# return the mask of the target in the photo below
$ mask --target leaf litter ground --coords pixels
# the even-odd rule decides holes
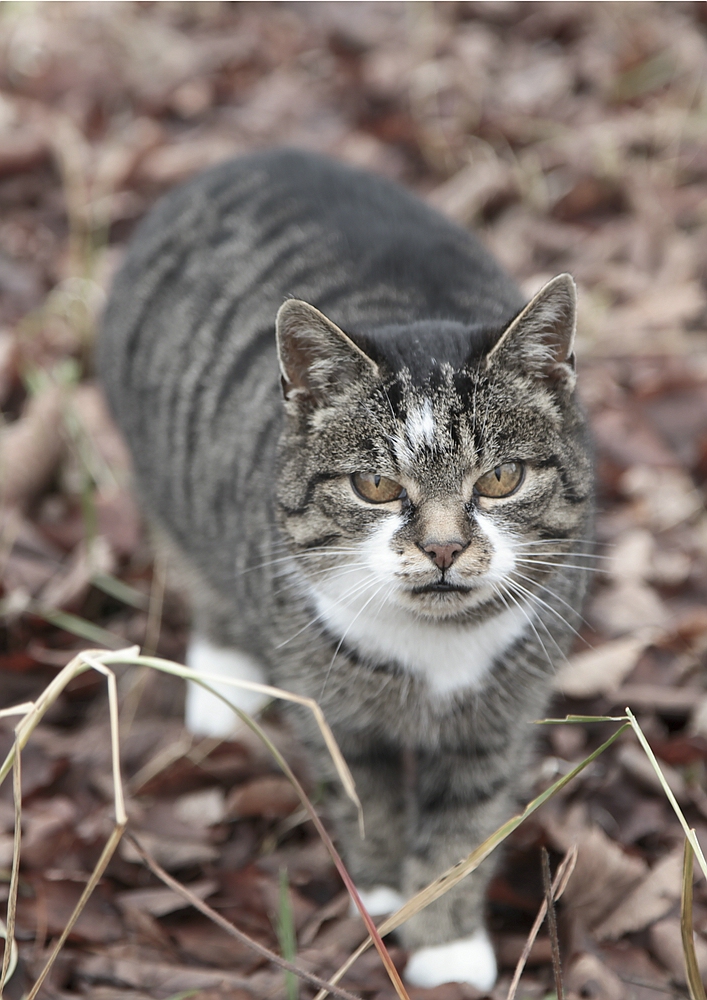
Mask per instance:
[[[580,288],[579,386],[593,425],[599,480],[598,532],[603,554],[576,654],[559,670],[553,715],[616,716],[633,709],[701,846],[707,845],[707,692],[704,679],[707,621],[707,20],[704,3],[7,4],[0,7],[0,610],[0,708],[34,699],[80,649],[133,645],[183,663],[189,611],[168,567],[155,559],[129,488],[128,460],[92,378],[91,343],[108,284],[133,227],[163,190],[227,156],[283,142],[324,151],[407,183],[462,224],[473,225],[529,294],[556,272],[571,270]],[[282,953],[323,978],[330,977],[365,936],[329,856],[289,783],[254,737],[224,744],[191,738],[181,727],[182,681],[138,668],[119,673],[120,740],[129,829],[160,865],[222,916],[269,949]],[[576,846],[576,864],[556,909],[565,992],[586,998],[687,996],[680,921],[683,835],[651,765],[628,732],[511,836],[487,903],[502,976],[493,996],[503,998],[545,895],[540,854],[548,849],[552,870]],[[125,838],[71,933],[41,996],[256,998],[293,994],[283,975],[160,882]],[[86,884],[114,823],[108,709],[103,678],[89,671],[75,678],[51,707],[22,754],[23,836],[16,933],[21,961],[4,994],[19,999],[36,977]],[[525,792],[528,800],[574,767],[618,727],[615,722],[547,726]],[[555,991],[550,939],[543,923],[516,996],[543,997]],[[370,949],[342,980],[341,987],[366,997],[395,996],[378,956]],[[264,726],[326,818],[304,756],[275,713]],[[9,780],[0,789],[0,895],[8,896],[15,812]],[[707,976],[707,886],[697,877],[692,902],[697,966]],[[474,991],[450,984],[433,991],[411,990],[413,1000],[460,1000]],[[12,747],[12,720],[2,720],[0,752]],[[391,957],[402,970],[406,954],[388,938]]]

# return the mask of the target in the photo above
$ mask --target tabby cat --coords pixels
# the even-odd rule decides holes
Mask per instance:
[[[195,623],[187,661],[196,670],[271,682],[319,701],[353,773],[364,808],[367,836],[361,840],[353,810],[332,781],[333,808],[346,861],[372,913],[388,912],[464,856],[511,813],[533,742],[531,724],[546,708],[554,669],[571,644],[585,587],[584,557],[592,530],[592,470],[584,419],[574,394],[575,288],[568,274],[553,278],[529,303],[476,239],[391,182],[308,153],[280,149],[224,163],[165,196],[139,228],[115,282],[103,325],[98,362],[112,409],[131,447],[139,490],[148,513],[190,570]],[[492,861],[401,928],[402,943],[411,950],[406,979],[424,987],[455,979],[488,990],[497,969],[483,920],[483,901]],[[187,694],[187,723],[193,731],[224,736],[234,724],[231,711],[196,685]],[[308,713],[294,715],[323,777],[332,778],[329,759]],[[237,703],[252,711],[262,704],[257,695],[240,692]]]

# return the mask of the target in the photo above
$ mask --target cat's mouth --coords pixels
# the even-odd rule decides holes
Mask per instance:
[[[475,588],[458,584],[440,581],[425,585],[412,588],[412,594],[448,593],[468,593]]]

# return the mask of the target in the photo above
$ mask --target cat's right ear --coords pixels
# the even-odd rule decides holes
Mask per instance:
[[[283,393],[285,399],[316,405],[324,404],[349,385],[368,375],[378,375],[378,366],[348,336],[316,308],[301,300],[289,299],[278,310],[276,323],[277,343]]]

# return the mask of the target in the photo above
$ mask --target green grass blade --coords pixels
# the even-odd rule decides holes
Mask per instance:
[[[32,601],[27,608],[28,612],[70,633],[86,640],[114,650],[120,649],[125,646],[125,639],[76,615],[40,604]]]
[[[109,596],[113,597],[125,604],[141,610],[146,610],[150,601],[147,595],[109,574],[95,573],[91,579],[91,583],[98,589]]]

